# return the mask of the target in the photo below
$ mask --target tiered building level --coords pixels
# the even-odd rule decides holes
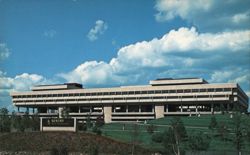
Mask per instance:
[[[89,117],[95,120],[98,116],[103,117],[106,123],[118,121],[141,121],[159,118],[170,115],[191,115],[219,113],[222,111],[231,111],[236,108],[242,111],[247,111],[248,105],[248,97],[237,83],[210,84],[201,78],[196,78],[176,79],[168,78],[166,79],[159,79],[150,81],[149,85],[141,86],[126,86],[106,88],[82,88],[82,84],[72,83],[68,83],[57,85],[41,85],[33,87],[32,91],[24,92],[15,92],[11,93],[13,104],[19,108],[26,108],[29,112],[31,107],[35,113],[37,113],[42,117],[61,117],[61,111],[65,108],[69,110],[69,116],[75,117],[79,120],[83,120]]]

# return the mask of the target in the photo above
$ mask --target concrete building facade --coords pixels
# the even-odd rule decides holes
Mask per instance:
[[[237,109],[246,112],[248,107],[248,97],[238,84],[234,83],[211,84],[201,78],[194,78],[176,79],[169,78],[165,79],[159,79],[150,81],[149,85],[133,86],[126,86],[106,88],[82,88],[82,84],[72,83],[68,83],[57,85],[44,85],[34,86],[31,91],[25,92],[13,92],[11,93],[13,104],[19,108],[25,108],[29,111],[32,111],[42,117],[62,117],[62,113],[63,109],[68,109],[69,116],[77,119],[78,120],[85,120],[89,118],[94,120],[98,117],[103,117],[106,124],[107,123],[121,121],[141,121],[160,118],[171,115],[194,115],[220,113],[223,111],[231,111]]]

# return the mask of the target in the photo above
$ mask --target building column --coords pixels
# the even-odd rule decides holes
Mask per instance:
[[[168,103],[166,106],[166,112],[168,112]]]
[[[141,112],[141,105],[139,105],[139,112]]]
[[[81,109],[79,105],[78,113],[81,113]]]
[[[211,104],[211,111],[213,114],[214,110],[214,104]]]
[[[128,113],[128,105],[126,105],[126,113]]]
[[[155,105],[155,115],[156,119],[161,118],[165,117],[164,116],[164,105]]]
[[[110,105],[106,106],[103,107],[104,111],[103,109],[104,113],[104,122],[107,123],[111,123],[112,113],[112,106]]]
[[[183,107],[181,103],[181,112],[183,112]]]
[[[196,104],[196,114],[198,111],[197,105]],[[203,105],[202,108],[203,110]]]
[[[33,108],[33,115],[35,112],[35,108]]]

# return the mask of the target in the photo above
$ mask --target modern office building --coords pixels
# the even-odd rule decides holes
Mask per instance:
[[[78,120],[83,120],[89,117],[94,120],[98,117],[103,117],[106,123],[120,121],[141,121],[159,118],[170,115],[196,115],[218,113],[222,111],[231,111],[237,107],[237,108],[246,113],[248,106],[248,97],[237,83],[233,83],[211,84],[201,78],[189,78],[177,79],[167,78],[165,79],[159,79],[150,81],[149,85],[130,86],[126,86],[106,88],[82,88],[82,84],[72,83],[68,83],[56,85],[39,85],[32,88],[32,91],[24,92],[15,92],[11,93],[13,104],[19,108],[33,109],[33,111],[42,117],[61,117],[62,111],[64,109],[68,109],[70,117],[74,117]]]

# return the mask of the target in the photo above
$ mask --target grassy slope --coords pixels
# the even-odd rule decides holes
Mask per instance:
[[[188,133],[198,131],[200,131],[206,134],[211,135],[211,138],[212,137],[209,150],[222,151],[220,150],[234,151],[235,149],[233,144],[234,143],[230,141],[228,142],[224,142],[222,141],[217,137],[212,136],[212,135],[216,134],[216,131],[212,131],[208,129],[208,125],[209,125],[211,119],[211,115],[202,115],[199,117],[195,116],[189,117],[181,117],[182,120],[185,126]],[[149,148],[157,148],[162,147],[157,144],[151,141],[151,135],[147,132],[146,127],[148,123],[149,124],[153,124],[157,127],[155,131],[156,132],[161,132],[167,129],[170,124],[172,117],[165,117],[165,118],[154,120],[148,121],[146,125],[145,123],[140,123],[140,131],[138,139],[142,146]],[[123,141],[127,142],[131,142],[131,134],[132,124],[125,124],[125,128],[124,132],[123,129],[124,123],[110,123],[112,124],[107,124],[102,128],[103,132],[103,134],[109,137]],[[231,129],[233,125],[233,121],[229,114],[224,114],[226,115],[215,115],[217,122],[224,122]],[[244,146],[247,146],[243,149],[250,152],[250,144],[248,143]],[[250,119],[248,116],[243,116],[244,119]],[[234,136],[231,134],[229,134],[229,137]]]

